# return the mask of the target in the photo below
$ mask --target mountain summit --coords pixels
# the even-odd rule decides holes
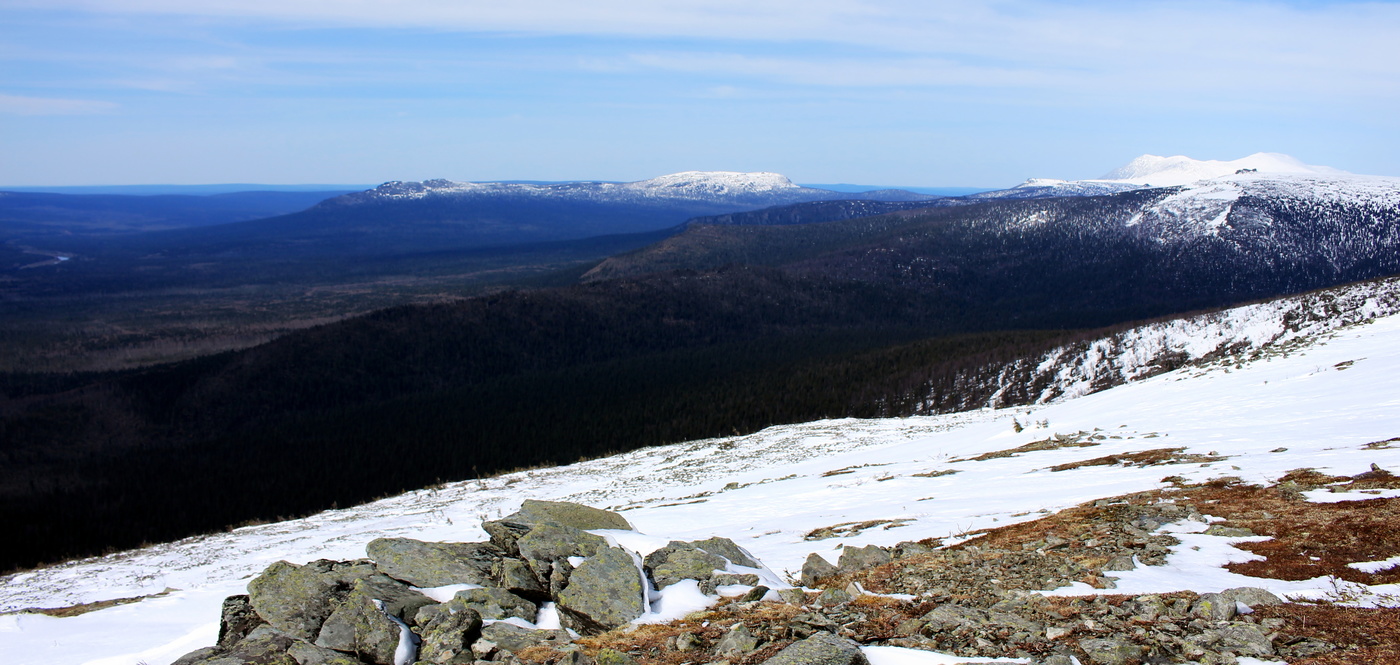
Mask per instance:
[[[1199,160],[1180,155],[1168,157],[1146,154],[1134,159],[1127,164],[1105,174],[1099,180],[1113,181],[1160,186],[1184,185],[1201,180],[1234,174],[1243,170],[1272,174],[1340,175],[1347,173],[1333,167],[1309,165],[1289,155],[1278,153],[1259,152],[1233,161]]]

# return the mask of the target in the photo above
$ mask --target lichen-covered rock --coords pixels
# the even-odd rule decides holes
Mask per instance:
[[[550,598],[547,586],[542,584],[528,564],[522,560],[514,558],[507,558],[502,560],[492,572],[492,577],[496,586],[522,597],[536,601],[544,601]]]
[[[227,649],[209,648],[201,649],[186,655],[176,661],[180,665],[299,665],[297,661],[288,654],[288,650],[296,641],[293,637],[268,625],[261,625],[250,632],[242,639]]]
[[[1192,606],[1190,611],[1193,616],[1198,616],[1209,621],[1228,621],[1236,615],[1237,609],[1235,601],[1217,593],[1208,593],[1200,596]]]
[[[471,609],[462,608],[456,611],[444,611],[419,624],[419,633],[421,637],[421,644],[418,656],[419,660],[442,665],[468,663],[475,661],[475,655],[471,649],[471,645],[480,635],[483,626],[481,616]]]
[[[834,588],[826,588],[813,600],[813,604],[824,607],[830,607],[851,602],[854,598],[850,593],[842,589]]]
[[[867,660],[856,643],[827,633],[818,633],[801,641],[793,643],[765,662],[768,665],[869,665]]]
[[[1078,643],[1093,665],[1127,665],[1138,662],[1143,654],[1143,648],[1129,641],[1111,638],[1097,639],[1082,639]]]
[[[759,568],[763,565],[751,556],[741,548],[731,539],[722,537],[713,537],[705,540],[689,541],[691,545],[707,552],[721,556],[727,559],[735,565],[753,568]]]
[[[526,561],[539,580],[548,581],[554,562],[574,557],[588,557],[594,555],[598,550],[607,546],[606,539],[574,527],[551,524],[542,524],[531,528],[529,532],[519,538],[516,543],[520,557]]]
[[[814,586],[822,579],[838,573],[838,568],[816,553],[810,553],[801,569],[801,581],[804,586]]]
[[[499,549],[487,543],[433,543],[404,538],[379,538],[370,542],[366,548],[368,556],[374,561],[378,571],[390,577],[418,587],[427,588],[459,584],[491,584],[491,569],[504,555]]]
[[[1228,626],[1215,631],[1210,631],[1212,640],[1220,651],[1228,651],[1237,655],[1256,657],[1270,656],[1274,654],[1274,650],[1271,639],[1255,625],[1246,623],[1233,623]]]
[[[1265,589],[1254,587],[1239,587],[1225,590],[1220,593],[1223,598],[1241,603],[1251,608],[1256,607],[1270,606],[1283,604],[1283,600]]]
[[[400,625],[391,619],[375,601],[371,587],[363,581],[357,581],[355,587],[335,611],[325,622],[314,642],[316,646],[355,654],[363,661],[380,665],[393,665],[395,653],[398,648],[401,634]]]
[[[381,601],[384,611],[401,619],[410,620],[421,608],[438,602],[398,581],[382,574],[377,573],[356,582],[362,585],[372,598]]]
[[[515,617],[523,619],[532,623],[536,621],[538,608],[534,603],[502,589],[496,588],[481,588],[456,592],[454,600],[448,604],[454,609],[459,606],[477,612],[483,620],[499,620]]]
[[[522,509],[502,520],[532,525],[551,524],[571,527],[583,530],[608,529],[633,530],[632,525],[618,513],[569,502],[553,502],[527,499],[522,504]]]
[[[315,565],[298,566],[282,560],[271,565],[248,585],[250,604],[261,618],[277,629],[294,637],[311,641],[319,634],[322,625],[335,609],[342,591],[335,582],[324,577]]]
[[[535,646],[545,646],[558,647],[571,643],[571,638],[566,631],[556,630],[528,629],[508,623],[499,622],[484,626],[481,630],[480,641],[489,642],[496,650],[513,653]]]
[[[726,559],[718,555],[709,553],[697,548],[674,549],[666,557],[650,567],[651,578],[659,590],[685,579],[698,580],[707,580],[718,570],[723,570],[727,565]]]
[[[886,550],[875,545],[869,545],[864,547],[844,547],[838,561],[837,567],[840,572],[854,572],[871,568],[891,562],[892,558]]]
[[[295,641],[286,652],[300,665],[362,665],[358,660],[346,654],[300,641]]]
[[[917,620],[924,625],[923,633],[928,634],[940,631],[950,631],[965,627],[974,628],[983,624],[989,620],[989,616],[986,611],[954,604],[945,604],[933,609],[922,616]]]
[[[635,660],[629,654],[609,648],[599,649],[594,658],[596,665],[635,665]]]
[[[642,575],[630,553],[620,548],[606,547],[587,559],[571,574],[568,586],[558,596],[558,605],[564,625],[585,634],[597,634],[622,625],[642,615],[646,610],[642,585]]]
[[[227,649],[245,637],[256,627],[267,624],[256,612],[251,603],[248,595],[235,595],[227,597],[223,602],[222,607],[219,635],[215,647],[222,649]]]
[[[715,647],[715,654],[720,657],[743,656],[757,649],[759,640],[741,623],[732,627],[719,641]]]

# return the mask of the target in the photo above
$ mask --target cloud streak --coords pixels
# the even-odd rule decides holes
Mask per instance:
[[[30,116],[65,116],[103,114],[113,112],[119,108],[118,104],[102,101],[46,98],[0,94],[0,113],[11,115]]]

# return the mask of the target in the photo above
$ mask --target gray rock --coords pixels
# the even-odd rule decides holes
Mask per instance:
[[[509,623],[491,623],[482,628],[480,641],[490,642],[497,650],[513,653],[534,646],[543,645],[556,647],[571,643],[571,638],[566,631],[556,630],[527,629]]]
[[[845,590],[836,588],[826,588],[814,599],[813,603],[819,606],[828,607],[849,603],[853,600],[853,596]]]
[[[583,530],[608,529],[633,530],[631,524],[618,513],[569,502],[553,502],[528,499],[523,502],[520,510],[499,521],[535,526],[545,524],[551,524],[570,527]]]
[[[769,593],[770,589],[765,586],[759,585],[751,589],[742,596],[738,598],[737,602],[755,602],[760,601]]]
[[[333,650],[315,646],[306,642],[296,641],[289,648],[287,652],[299,665],[361,665],[359,661],[349,655]]]
[[[186,655],[175,661],[181,665],[298,665],[297,661],[286,652],[297,641],[291,636],[268,625],[263,625],[254,629],[246,636],[227,650],[212,648],[202,649]]]
[[[526,562],[515,558],[503,559],[492,571],[492,577],[497,587],[504,589],[524,598],[537,601],[544,601],[549,599],[549,593],[546,587],[540,581]]]
[[[1250,537],[1255,535],[1250,529],[1239,527],[1231,527],[1219,525],[1211,525],[1204,533],[1207,535],[1225,537]]]
[[[827,633],[818,633],[801,641],[793,643],[765,662],[768,665],[868,665],[868,661],[856,643]]]
[[[501,549],[486,543],[432,543],[403,538],[380,538],[370,542],[366,549],[379,571],[390,577],[418,587],[430,588],[458,584],[491,584],[491,569],[503,556]]]
[[[597,634],[622,625],[642,615],[646,610],[642,586],[642,575],[630,553],[620,548],[605,547],[595,555],[588,558],[571,574],[568,585],[557,598],[562,622],[568,627],[585,634]]]
[[[848,546],[844,547],[838,561],[837,566],[840,572],[854,572],[864,570],[888,563],[892,560],[891,555],[884,549],[874,545],[857,548]]]
[[[411,620],[422,607],[435,604],[437,601],[383,574],[376,573],[353,583],[352,588],[356,584],[361,585],[371,597],[382,602],[384,611],[400,619]]]
[[[805,605],[807,601],[807,596],[805,590],[798,588],[786,588],[782,589],[778,589],[777,592],[784,602],[794,605]]]
[[[688,549],[676,549],[668,553],[666,557],[650,567],[651,576],[657,588],[662,589],[685,579],[698,580],[708,580],[716,571],[725,569],[728,563],[724,557],[695,548]],[[652,560],[649,555],[648,560]]]
[[[755,574],[743,574],[715,572],[710,578],[709,582],[712,587],[735,585],[754,586],[758,585],[762,578]]]
[[[809,587],[816,586],[820,580],[838,573],[838,569],[818,554],[812,553],[807,558],[802,568],[800,579],[803,585]]]
[[[795,616],[789,620],[789,625],[795,637],[805,638],[820,632],[836,633],[840,630],[841,626],[822,614],[818,613],[805,613]]]
[[[1090,638],[1078,641],[1078,644],[1088,657],[1090,662],[1096,665],[1127,665],[1138,662],[1144,652],[1142,647],[1125,640],[1109,638],[1101,639]]]
[[[720,555],[739,567],[761,568],[762,564],[746,552],[730,539],[721,537],[715,537],[703,540],[691,541],[690,544],[712,554]]]
[[[1239,587],[1222,591],[1220,595],[1226,599],[1236,601],[1252,608],[1257,607],[1278,605],[1283,604],[1283,600],[1265,589],[1253,587]]]
[[[720,657],[744,656],[758,648],[758,639],[741,623],[734,626],[720,639],[715,648],[715,654]]]
[[[553,574],[555,562],[565,560],[571,557],[589,557],[607,545],[605,539],[576,528],[551,524],[533,526],[530,531],[518,539],[516,543],[520,558],[525,560],[536,577],[543,582],[548,582]]]
[[[1270,639],[1256,625],[1245,623],[1234,623],[1214,632],[1213,639],[1220,650],[1227,650],[1237,655],[1250,656],[1270,656],[1275,653]]]
[[[1133,570],[1137,567],[1132,555],[1122,555],[1113,558],[1106,563],[1101,570],[1106,571],[1128,571]]]
[[[362,661],[383,665],[393,665],[402,629],[375,602],[371,586],[360,580],[345,600],[325,622],[314,642],[316,646],[356,654]]]
[[[599,649],[594,658],[597,665],[634,665],[636,661],[629,654],[609,648]]]
[[[514,617],[522,618],[532,623],[536,620],[538,608],[534,603],[502,589],[494,588],[484,588],[459,591],[455,594],[454,602],[449,605],[459,605],[476,612],[485,620],[498,620]]]
[[[248,595],[234,595],[226,598],[222,605],[220,628],[216,648],[227,649],[245,637],[256,627],[267,624],[256,612],[251,603]]]
[[[953,604],[944,604],[928,612],[918,619],[926,626],[924,633],[955,630],[964,627],[970,627],[974,628],[987,622],[989,618],[988,613],[982,610]]]
[[[1191,615],[1203,618],[1209,621],[1228,621],[1236,615],[1237,608],[1234,600],[1217,593],[1208,593],[1199,596],[1192,606],[1190,611]]]
[[[340,587],[333,581],[326,578],[312,565],[298,566],[282,560],[271,565],[260,575],[249,583],[249,602],[258,615],[272,626],[296,638],[314,640],[319,633],[322,625],[334,610],[341,593]]]
[[[689,632],[683,632],[675,637],[672,645],[675,650],[679,652],[687,652],[695,650],[703,646],[703,642],[696,634]]]
[[[437,613],[420,626],[421,643],[418,660],[445,665],[471,662],[476,658],[470,646],[481,635],[482,623],[481,616],[471,609],[458,609],[460,610]]]

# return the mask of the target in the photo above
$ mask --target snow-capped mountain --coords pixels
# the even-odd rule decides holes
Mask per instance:
[[[1032,178],[1012,188],[970,195],[965,199],[1018,199],[1066,196],[1096,196],[1140,189],[1191,185],[1198,182],[1237,175],[1252,175],[1267,178],[1278,176],[1317,176],[1323,178],[1334,178],[1353,175],[1336,168],[1306,164],[1294,157],[1279,153],[1260,152],[1233,161],[1198,160],[1183,156],[1165,157],[1147,154],[1140,156],[1096,179],[1078,180],[1064,180],[1045,178]]]
[[[687,171],[634,182],[612,182],[586,181],[544,184],[497,182],[458,182],[442,179],[419,182],[388,182],[374,189],[332,200],[328,205],[338,205],[436,197],[474,198],[479,197],[521,197],[562,199],[614,203],[645,202],[703,202],[712,204],[773,205],[803,201],[864,198],[860,195],[798,186],[781,174],[766,172]],[[906,192],[887,192],[882,195],[896,197],[900,200],[938,198]]]
[[[1400,446],[1390,445],[1400,425],[1400,316],[1395,312],[1400,283],[1391,280],[1336,289],[1330,294],[1247,307],[1116,337],[1125,378],[1134,378],[1141,359],[1177,352],[1207,361],[1089,395],[1073,389],[1046,404],[897,420],[841,420],[777,427],[747,436],[682,443],[569,465],[450,484],[293,521],[253,526],[0,578],[0,648],[16,665],[163,665],[217,638],[221,603],[271,562],[360,558],[370,539],[395,536],[456,542],[485,539],[478,522],[511,513],[526,498],[573,501],[619,511],[648,538],[635,537],[633,547],[721,535],[731,537],[774,571],[796,571],[809,552],[937,538],[954,545],[985,529],[1024,522],[1097,499],[1232,476],[1267,484],[1302,466],[1344,475],[1400,467]],[[1289,581],[1249,576],[1223,569],[1227,563],[1262,559],[1233,546],[1267,538],[1203,534],[1205,522],[1147,526],[1175,536],[1164,566],[1134,566],[1114,573],[1117,594],[1154,594],[1182,590],[1215,592],[1234,587],[1259,587],[1291,599],[1327,597],[1337,591],[1336,577]],[[1059,375],[1065,388],[1105,350],[1095,344],[1046,356],[1038,370]],[[16,611],[23,608],[62,606],[115,599],[131,600],[66,619]],[[1388,499],[1398,491],[1345,494],[1301,492],[1299,502]],[[1351,585],[1349,590],[1373,599],[1400,592],[1396,585]],[[1166,449],[1175,457],[1160,464],[1111,463]],[[901,663],[959,663],[928,652],[908,652]],[[817,529],[864,524],[817,542],[808,537]],[[1082,583],[1054,590],[1057,595],[1101,593]],[[1322,312],[1294,326],[1297,312]],[[1038,445],[1072,439],[1077,445]],[[1390,562],[1357,561],[1374,568]]]
[[[1198,160],[1179,155],[1167,157],[1145,154],[1101,176],[1098,180],[1155,186],[1184,185],[1202,180],[1244,172],[1255,172],[1262,174],[1346,175],[1345,171],[1325,166],[1308,165],[1294,157],[1280,153],[1260,152],[1239,159],[1227,161],[1213,160]]]

